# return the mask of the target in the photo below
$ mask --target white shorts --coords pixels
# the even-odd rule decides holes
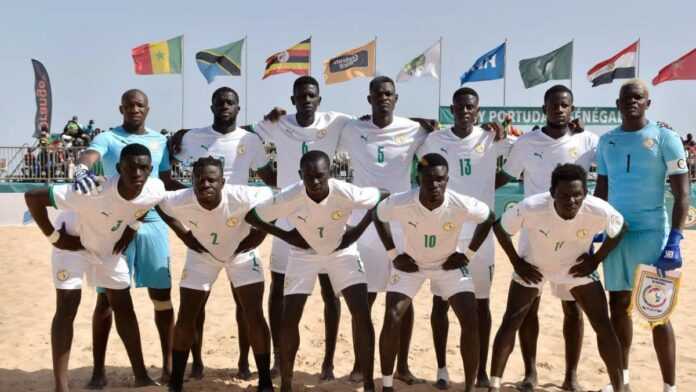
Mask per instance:
[[[102,287],[108,289],[124,289],[129,287],[131,282],[127,261],[123,255],[98,262],[95,261],[93,256],[84,251],[66,251],[52,247],[51,259],[52,263],[52,274],[55,288],[64,290],[79,289],[82,287],[83,277],[86,276],[88,284],[95,287]]]
[[[270,257],[270,270],[273,272],[284,274],[287,269],[290,246],[288,243],[276,237],[272,237],[272,245]],[[277,226],[285,230],[289,230],[293,227],[288,223],[286,219],[279,219],[276,223]]]
[[[550,278],[542,271],[540,271],[544,277],[541,281],[535,284],[529,284],[525,282],[513,271],[512,275],[512,279],[519,284],[525,287],[536,288],[539,290],[538,295],[541,295],[544,286],[547,281],[550,283],[552,294],[563,301],[575,301],[571,291],[572,288],[600,281],[599,275],[597,271],[585,277],[575,277],[569,274],[561,276],[549,274]]]
[[[411,298],[415,297],[421,287],[426,280],[430,280],[431,291],[433,295],[436,295],[446,300],[457,293],[464,292],[474,292],[474,285],[470,273],[466,267],[452,270],[444,270],[439,267],[431,269],[420,269],[417,272],[409,273],[393,269],[387,288],[387,292],[397,292],[405,295]]]
[[[357,242],[357,244],[361,259],[365,265],[365,269],[367,274],[368,292],[372,293],[383,292],[387,290],[387,284],[389,280],[392,269],[392,265],[387,256],[385,248],[376,231],[374,224],[371,224],[366,230]],[[403,232],[401,226],[393,222],[390,223],[392,234],[396,248],[399,253],[403,252],[404,247]]]
[[[491,287],[494,275],[495,261],[495,244],[492,231],[478,250],[474,259],[470,261],[467,267],[473,280],[474,288],[474,292],[476,299],[488,299],[490,296]],[[471,238],[460,238],[458,245],[461,252],[469,248]]]
[[[300,249],[290,248],[290,255],[284,281],[284,295],[301,294],[311,294],[319,273],[327,273],[335,294],[338,296],[342,290],[354,285],[367,283],[365,268],[357,252],[355,245],[343,250],[327,255],[316,255]]]
[[[219,275],[220,270],[225,269],[228,279],[235,288],[264,281],[263,267],[261,265],[255,250],[240,254],[224,264],[213,259],[208,255],[199,253],[189,249],[187,252],[187,257],[181,279],[180,286],[194,290],[209,291]]]

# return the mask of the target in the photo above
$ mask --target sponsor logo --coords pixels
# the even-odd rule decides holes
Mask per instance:
[[[368,142],[368,139],[366,135],[362,134],[361,133],[360,137],[364,142]]]
[[[196,222],[192,220],[188,220],[188,224],[189,223],[193,226],[197,228],[198,226],[197,222]]]
[[[336,57],[329,61],[329,73],[341,72],[354,67],[367,67],[369,64],[369,55],[367,50],[361,50],[354,53]]]
[[[415,228],[417,228],[417,223],[411,222],[413,221],[408,221],[408,224]]]
[[[106,217],[110,217],[110,213],[105,211],[102,211],[99,213]]]
[[[231,217],[226,221],[226,225],[231,228],[237,226],[239,223],[239,219],[235,217]]]
[[[541,153],[535,152],[534,151],[533,156],[538,157],[538,158],[543,160],[543,155]]]
[[[297,219],[299,219],[306,223],[307,222],[305,217],[299,216],[297,216]]]
[[[445,147],[441,147],[440,150],[442,152],[446,154],[448,153],[447,149]]]
[[[548,236],[550,232],[550,230],[547,230],[545,231],[541,229],[539,229],[539,232],[543,234],[544,236],[548,238]]]

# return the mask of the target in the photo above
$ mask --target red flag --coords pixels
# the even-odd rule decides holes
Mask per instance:
[[[671,80],[696,80],[696,49],[694,49],[677,60],[661,69],[656,77],[652,80],[652,84],[656,85],[663,82]]]

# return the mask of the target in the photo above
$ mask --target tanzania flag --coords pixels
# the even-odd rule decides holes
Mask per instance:
[[[346,81],[358,77],[369,77],[375,75],[376,67],[376,39],[366,45],[346,51],[334,57],[324,61],[324,80],[327,85]]]
[[[243,39],[217,48],[203,50],[196,53],[196,61],[200,71],[206,79],[208,83],[212,82],[217,75],[228,75],[237,76],[241,75],[241,67],[242,49],[246,39]]]
[[[311,56],[311,38],[309,38],[286,50],[275,53],[266,60],[266,67],[262,79],[277,74],[291,72],[298,75],[309,75]]]
[[[182,36],[170,39],[170,40],[144,44],[132,49],[132,55],[135,67],[135,73],[140,75],[161,74],[177,74],[181,73],[182,59]]]

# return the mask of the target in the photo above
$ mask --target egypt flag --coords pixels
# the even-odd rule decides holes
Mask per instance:
[[[132,56],[134,63],[135,73],[139,75],[164,74],[180,74],[182,62],[182,35],[166,41],[147,43],[132,49]]]
[[[309,75],[310,63],[311,59],[310,55],[311,49],[311,37],[294,46],[280,52],[275,53],[266,60],[266,66],[262,80],[270,76],[278,74],[291,72],[298,75]]]
[[[612,57],[597,64],[587,72],[588,78],[593,87],[604,84],[609,84],[615,79],[627,79],[634,78],[636,74],[637,54],[639,46],[639,40]]]

